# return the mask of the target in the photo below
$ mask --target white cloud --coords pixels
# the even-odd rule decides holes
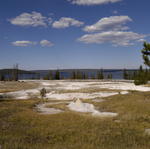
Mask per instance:
[[[43,47],[50,47],[54,45],[51,41],[45,40],[41,40],[40,42],[36,42],[25,40],[21,40],[23,41],[16,41],[12,42],[12,45],[20,47],[25,47],[34,45],[39,44]]]
[[[25,47],[33,45],[37,44],[35,43],[37,42],[27,41],[14,41],[16,42],[12,42],[12,45],[16,46]]]
[[[115,46],[127,46],[132,45],[135,43],[133,42],[138,42],[143,39],[143,38],[147,36],[146,35],[142,35],[137,33],[131,32],[115,31],[106,31],[108,32],[104,32],[92,34],[87,34],[78,39],[80,41],[84,43],[95,43],[99,44],[106,43],[110,43],[114,45]]]
[[[120,30],[124,30],[128,29],[128,27],[124,25],[128,22],[133,20],[130,17],[126,16],[111,16],[109,17],[105,17],[101,19],[96,23],[92,25],[88,26],[87,25],[84,29],[84,31],[90,32],[103,31],[110,31],[114,30],[116,31]]]
[[[72,26],[80,27],[81,26],[84,24],[83,22],[76,20],[72,18],[65,17],[61,17],[63,18],[60,18],[60,20],[54,22],[52,25],[53,28],[66,28]]]
[[[106,17],[101,19],[96,23],[92,25],[86,26],[83,30],[87,32],[89,32],[92,34],[86,34],[79,38],[78,41],[85,43],[97,43],[95,44],[109,43],[113,45],[114,46],[127,46],[132,45],[136,42],[140,42],[143,41],[146,36],[146,35],[139,34],[131,31],[125,31],[129,29],[129,27],[125,25],[127,24],[125,23],[132,21],[132,19],[128,16],[109,16],[111,17]],[[94,32],[99,32],[97,33],[92,33]]]
[[[45,40],[41,40],[40,43],[41,46],[44,47],[50,47],[54,45],[51,41]]]
[[[72,4],[83,5],[100,5],[110,3],[115,3],[123,0],[66,0],[68,1],[72,3]]]
[[[9,19],[10,23],[14,25],[23,26],[30,26],[34,27],[41,26],[47,26],[47,21],[50,22],[51,20],[51,18],[47,18],[41,15],[43,14],[37,12],[33,12],[31,13],[23,13],[18,16],[15,18]]]

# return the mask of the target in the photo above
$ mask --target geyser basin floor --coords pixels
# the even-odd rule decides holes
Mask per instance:
[[[45,87],[48,92],[46,97],[50,99],[54,98],[59,100],[63,100],[68,99],[66,100],[71,100],[75,97],[74,96],[78,98],[87,98],[92,99],[90,98],[104,97],[111,96],[119,93],[123,94],[126,94],[128,90],[129,91],[150,91],[150,87],[141,86],[137,86],[132,83],[122,82],[117,81],[115,82],[108,81],[110,82],[102,81],[50,81],[36,80],[32,81],[23,81],[33,84],[33,85],[38,83],[37,88],[28,90],[27,89],[15,92],[5,93],[0,93],[0,96],[3,97],[3,96],[7,97],[11,97],[17,99],[29,99],[35,97],[40,97],[40,89]],[[107,92],[101,92],[101,91],[94,93],[95,92],[87,93],[82,93],[82,89],[94,89],[92,88],[101,89],[106,89]],[[67,92],[65,93],[59,94],[58,92],[60,91],[63,90]],[[76,93],[71,93],[71,91],[75,92],[73,91],[78,90],[78,92]],[[116,92],[113,92],[109,90],[116,90]],[[107,90],[108,88],[108,92]]]

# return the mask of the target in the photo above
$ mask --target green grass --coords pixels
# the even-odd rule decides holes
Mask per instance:
[[[150,128],[150,92],[145,93],[133,92],[127,95],[118,95],[106,98],[106,102],[98,103],[92,102],[100,111],[115,112],[119,113],[119,116],[112,118],[103,118],[93,117],[89,115],[80,114],[75,112],[66,112],[54,115],[42,115],[36,112],[34,108],[37,103],[42,102],[36,99],[23,101],[23,100],[18,101],[7,100],[0,101],[0,144],[2,147],[2,149],[150,149],[150,136],[143,133],[146,128]]]

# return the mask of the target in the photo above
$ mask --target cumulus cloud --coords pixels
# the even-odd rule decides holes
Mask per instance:
[[[68,1],[72,3],[72,4],[83,5],[100,5],[110,3],[115,3],[123,0],[66,0]]]
[[[72,18],[67,17],[63,17],[61,18],[60,19],[60,20],[54,22],[52,25],[53,28],[66,28],[72,26],[80,27],[81,26],[85,23],[80,21],[79,21]]]
[[[108,17],[105,17],[101,19],[96,23],[92,25],[86,26],[85,26],[83,30],[89,33],[87,34],[86,34],[79,38],[78,41],[89,44],[91,43],[100,44],[105,43],[109,43],[113,45],[114,46],[129,46],[135,44],[135,42],[139,42],[143,41],[146,36],[146,35],[141,34],[130,31],[129,32],[129,28],[126,24],[128,23],[126,22],[130,22],[133,20],[128,16],[112,16]],[[92,33],[95,32],[97,33]]]
[[[132,32],[115,31],[106,31],[108,32],[104,32],[92,34],[87,34],[78,39],[80,41],[84,43],[95,43],[99,44],[106,43],[110,43],[114,45],[115,46],[126,46],[133,45],[136,41],[138,42],[144,38],[145,37],[147,36],[140,34]]]
[[[51,18],[48,18],[42,15],[41,13],[37,12],[34,12],[30,13],[23,13],[16,17],[11,19],[9,19],[10,23],[14,25],[23,26],[30,26],[34,27],[41,26],[47,26],[47,21],[50,22],[51,22]]]
[[[36,42],[28,41],[14,41],[16,42],[12,42],[12,45],[16,46],[25,47],[33,45],[36,45]]]
[[[16,17],[8,20],[11,24],[21,26],[30,26],[35,27],[40,26],[47,27],[48,25],[52,25],[53,28],[66,28],[72,26],[80,27],[81,26],[85,23],[80,21],[79,21],[75,19],[68,17],[63,17],[58,20],[53,22],[52,18],[50,17],[46,17],[41,14],[42,13],[36,12],[32,12],[30,13],[23,13]]]
[[[40,43],[41,46],[44,47],[50,47],[54,45],[51,41],[45,40],[41,40]]]
[[[114,30],[116,31],[120,30],[124,30],[128,29],[128,27],[124,25],[128,22],[133,20],[130,17],[126,16],[111,16],[109,17],[105,17],[101,19],[96,23],[92,25],[88,26],[87,25],[84,29],[84,31],[89,32],[103,31],[107,31],[105,30],[110,31]]]

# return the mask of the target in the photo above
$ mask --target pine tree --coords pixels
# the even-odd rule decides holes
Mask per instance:
[[[112,79],[112,74],[108,74],[107,77],[107,79]]]
[[[71,79],[76,79],[76,72],[74,70],[71,74]]]
[[[91,79],[96,79],[95,74],[91,74]]]
[[[18,68],[18,64],[15,64],[13,67],[12,73],[12,77],[13,81],[18,81],[18,76],[19,72]]]
[[[55,80],[60,80],[60,71],[58,70],[56,70],[55,76]]]
[[[82,79],[88,79],[87,75],[85,74],[87,73],[82,73]]]
[[[5,81],[5,77],[2,73],[0,76],[0,81]]]
[[[150,79],[150,74],[148,69],[146,67],[145,74],[146,77],[149,81]]]
[[[142,66],[140,66],[137,76],[136,75],[134,83],[138,85],[142,84],[146,84],[150,78],[150,74],[148,70],[146,69],[147,70],[143,70]],[[150,43],[144,42],[143,47],[144,45],[144,47],[141,52],[142,52],[144,63],[144,64],[150,68]]]
[[[114,78],[113,77],[112,73],[111,75],[110,73],[110,79]]]
[[[78,71],[77,71],[76,75],[76,79],[82,79],[82,72]]]
[[[97,72],[97,79],[104,79],[103,69],[101,69],[101,70]]]
[[[134,82],[136,85],[146,84],[148,82],[148,78],[147,73],[143,68],[144,67],[140,66],[139,71],[138,71],[136,76]]]
[[[123,72],[123,78],[126,80],[130,79],[129,78],[129,74],[128,74],[126,69],[124,69]]]
[[[49,75],[48,73],[49,77],[49,80],[53,80],[54,79],[52,71],[49,71]]]
[[[135,79],[137,75],[137,71],[134,71],[132,76],[132,80],[136,80]]]
[[[142,49],[143,58],[145,66],[146,64],[149,68],[150,66],[150,43],[144,42],[143,46],[145,47]]]
[[[101,79],[101,72],[99,70],[97,73],[97,79]]]

